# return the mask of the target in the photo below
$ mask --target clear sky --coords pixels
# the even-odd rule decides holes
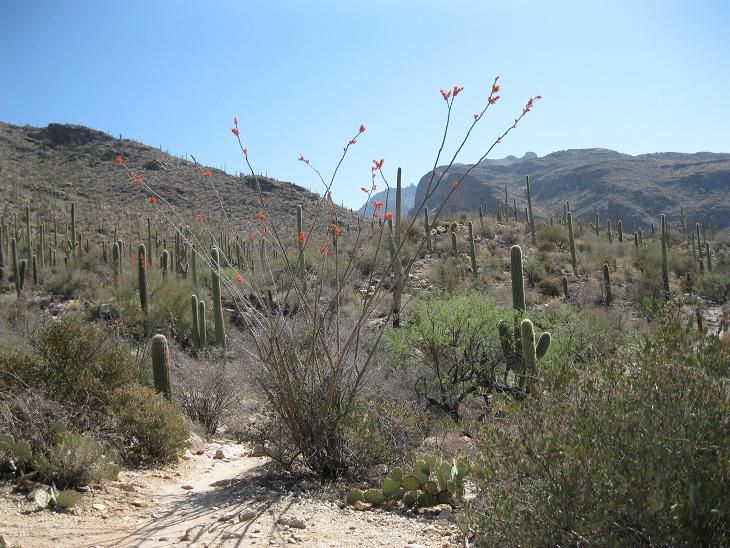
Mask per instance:
[[[726,0],[498,1],[440,0],[187,1],[181,0],[63,1],[0,0],[0,121],[43,126],[50,122],[78,123],[165,148],[175,154],[194,153],[202,163],[236,172],[246,169],[230,129],[235,114],[255,170],[320,191],[321,185],[297,158],[301,152],[326,174],[333,170],[343,146],[362,122],[369,128],[353,148],[334,187],[334,199],[359,207],[364,199],[359,188],[369,181],[371,158],[385,158],[384,172],[393,179],[396,166],[403,166],[405,182],[414,183],[432,167],[446,111],[438,89],[464,86],[454,106],[451,148],[486,99],[493,77],[501,74],[502,98],[480,125],[460,157],[465,164],[475,161],[531,95],[542,94],[545,98],[490,157],[534,151],[540,155],[570,148],[605,147],[632,154],[661,151],[730,151],[730,3]]]

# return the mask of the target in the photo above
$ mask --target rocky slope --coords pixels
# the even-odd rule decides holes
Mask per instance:
[[[144,211],[152,208],[147,202],[148,194],[132,183],[127,172],[113,162],[115,155],[120,154],[132,170],[141,174],[145,182],[168,200],[178,211],[188,214],[201,214],[210,219],[228,219],[234,224],[263,210],[281,221],[281,226],[292,226],[297,203],[312,213],[319,199],[317,195],[297,185],[265,177],[259,177],[264,203],[260,199],[254,178],[232,176],[217,169],[200,166],[129,139],[118,139],[99,131],[76,125],[50,124],[44,128],[14,126],[0,122],[0,198],[5,208],[13,209],[31,202],[43,215],[52,208],[55,201],[76,201],[108,209],[118,217],[130,212]],[[211,177],[203,177],[202,171],[210,169]]]
[[[591,218],[596,210],[602,218],[623,218],[627,229],[656,223],[662,213],[669,214],[672,224],[678,224],[681,205],[692,224],[703,215],[709,224],[713,218],[718,229],[730,228],[730,154],[700,152],[695,154],[661,153],[632,156],[605,149],[575,149],[552,153],[541,158],[530,154],[520,159],[509,158],[504,161],[494,161],[478,166],[465,179],[444,208],[444,213],[475,209],[477,205],[486,203],[489,211],[493,213],[504,199],[506,186],[510,207],[515,197],[520,211],[526,206],[525,175],[531,179],[535,213],[540,216],[562,215],[562,203],[568,199],[575,216]],[[471,166],[460,164],[451,167],[442,184],[428,201],[427,206],[432,210],[441,203],[453,180],[458,179]],[[431,175],[429,171],[419,182],[415,199],[417,205],[423,200]],[[445,167],[438,167],[436,173],[442,173]]]
[[[370,202],[364,204],[357,212],[367,218],[373,217],[374,209],[374,202],[381,201],[385,203],[387,207],[382,208],[383,213],[390,211],[392,213],[395,209],[395,187],[378,192],[372,196]],[[417,187],[413,184],[402,188],[401,197],[402,195],[402,206],[405,211],[409,211],[414,206]]]

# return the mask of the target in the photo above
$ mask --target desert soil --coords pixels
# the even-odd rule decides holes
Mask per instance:
[[[268,472],[270,462],[267,457],[253,457],[247,447],[229,442],[210,442],[199,456],[186,453],[186,458],[172,468],[121,472],[118,481],[94,487],[82,495],[76,509],[68,511],[41,510],[22,493],[14,493],[9,485],[0,485],[0,534],[9,546],[34,547],[153,547],[174,546],[197,547],[290,546],[329,547],[406,546],[441,547],[460,545],[458,529],[449,512],[440,509],[424,514],[402,513],[376,510],[358,511],[341,505],[334,495],[322,491],[310,481],[277,479]]]

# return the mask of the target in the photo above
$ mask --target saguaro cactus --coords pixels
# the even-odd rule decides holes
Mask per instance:
[[[72,246],[76,246],[77,239],[76,228],[76,207],[74,201],[71,204],[71,224],[70,228],[71,232],[70,239]]]
[[[458,252],[457,239],[456,230],[457,226],[455,222],[451,226],[451,233],[452,253],[454,258],[458,258]]]
[[[206,306],[205,302],[201,300],[198,304],[198,326],[199,346],[202,350],[207,346],[207,331],[206,310]]]
[[[535,394],[537,385],[537,361],[542,358],[549,348],[551,341],[551,336],[549,332],[544,332],[535,344],[535,335],[533,323],[528,319],[523,319],[520,325],[522,344],[522,372],[519,383],[528,394]]]
[[[218,248],[214,247],[211,252],[211,275],[213,307],[216,341],[225,351],[226,345],[221,291],[220,276],[220,254]]]
[[[669,290],[669,279],[667,257],[667,239],[668,239],[665,215],[661,214],[661,233],[662,245],[661,249],[662,255],[662,276],[663,288],[668,296]]]
[[[171,362],[168,344],[166,337],[161,334],[157,334],[152,338],[151,349],[154,383],[156,390],[162,393],[166,399],[171,400],[170,375],[170,368]]]
[[[198,321],[198,301],[197,297],[194,293],[191,297],[192,327],[192,336],[193,344],[196,348],[200,348],[199,326]]]
[[[147,316],[149,311],[148,292],[148,288],[146,271],[147,271],[146,249],[144,244],[139,244],[138,251],[138,278],[140,298],[141,309],[144,315]]]
[[[469,251],[469,253],[471,262],[472,272],[474,279],[477,280],[478,276],[476,254],[475,244],[473,232],[473,226],[471,220],[468,223]]]
[[[21,265],[18,258],[17,242],[15,238],[11,238],[11,252],[12,262],[13,276],[16,292],[18,299],[21,295],[22,290],[21,269]]]
[[[610,273],[608,264],[604,262],[603,269],[603,278],[605,294],[605,304],[610,305],[612,301],[611,283],[610,278]]]
[[[121,266],[121,262],[120,249],[119,245],[116,241],[112,246],[113,272],[113,276],[114,286],[118,288],[121,283],[122,279]]]
[[[571,258],[571,263],[574,275],[577,276],[577,265],[576,250],[572,219],[572,213],[568,211],[567,216],[568,233],[569,241],[569,246]]]
[[[525,300],[522,256],[522,252],[519,245],[514,245],[511,249],[511,273],[512,289],[513,309],[525,312],[526,307]]]
[[[530,227],[532,244],[533,246],[536,245],[535,223],[533,213],[531,195],[530,183],[529,176],[526,176],[526,184],[528,204],[527,213],[528,217],[529,217],[527,221]]]

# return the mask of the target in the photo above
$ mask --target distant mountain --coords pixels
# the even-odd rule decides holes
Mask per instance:
[[[374,210],[374,202],[381,201],[386,204],[382,209],[383,214],[388,211],[395,212],[395,188],[391,188],[377,193],[371,197],[371,201],[363,205],[357,212],[367,218],[372,217]],[[402,206],[403,211],[408,211],[413,207],[417,188],[414,183],[406,187],[403,187],[401,192]]]
[[[658,222],[662,213],[667,214],[671,224],[678,224],[681,205],[692,224],[699,221],[702,214],[708,222],[713,219],[719,229],[730,227],[730,154],[701,152],[693,154],[677,153],[658,153],[633,156],[605,149],[573,149],[552,153],[540,158],[530,153],[522,158],[509,157],[502,160],[485,161],[468,175],[443,209],[444,213],[475,210],[479,204],[485,204],[493,215],[504,200],[506,186],[510,206],[514,197],[521,212],[526,205],[525,176],[530,176],[535,214],[542,217],[562,215],[562,205],[567,199],[575,216],[591,218],[596,210],[602,218],[623,218],[627,229]],[[469,165],[459,164],[451,167],[443,182],[426,204],[432,211],[441,203],[451,184],[469,169]],[[431,176],[430,171],[419,180],[414,204],[421,204]],[[443,166],[436,169],[437,174],[443,173]]]

